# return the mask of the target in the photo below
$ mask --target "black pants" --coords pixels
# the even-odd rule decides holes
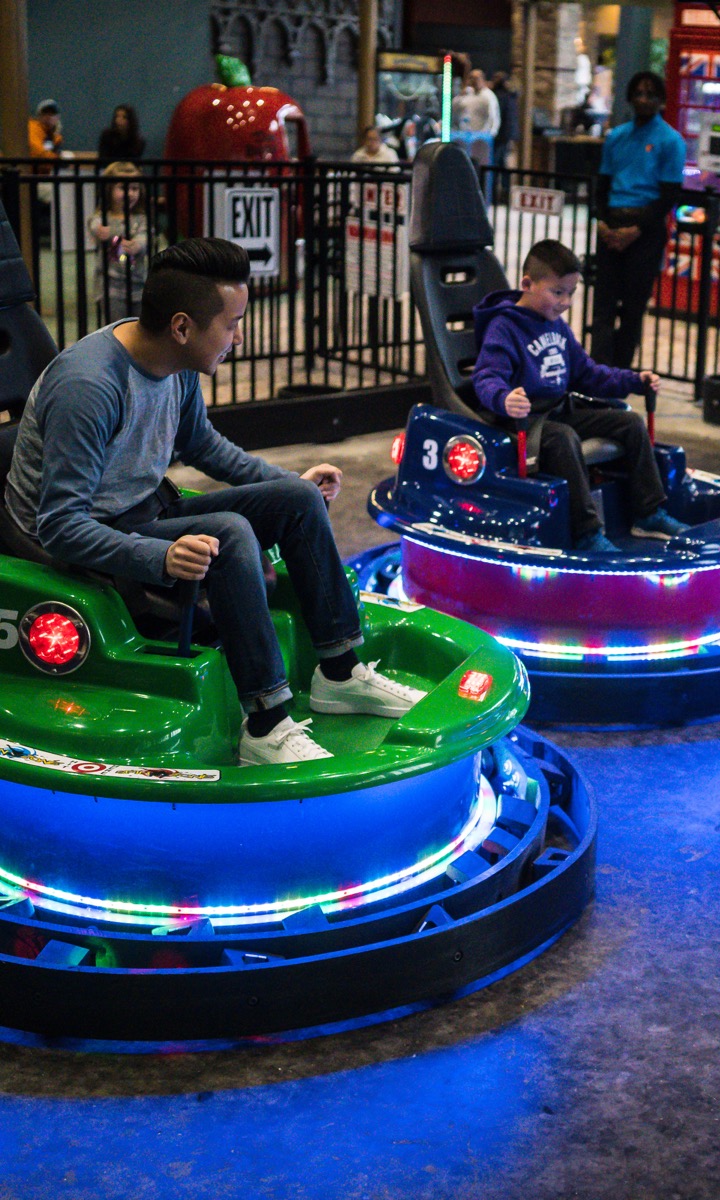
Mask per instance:
[[[587,471],[581,448],[582,440],[597,437],[613,440],[623,447],[625,464],[629,473],[632,511],[632,518],[643,518],[663,504],[665,495],[653,450],[643,418],[632,410],[575,406],[567,402],[545,419],[542,429],[538,464],[541,472],[562,477],[568,480],[571,534],[574,541],[600,528],[601,522],[592,499]]]
[[[629,368],[640,340],[642,320],[659,268],[666,239],[666,223],[662,220],[643,231],[636,241],[621,252],[611,250],[598,237],[596,282],[594,287],[591,356],[596,362],[622,368]],[[619,324],[616,330],[616,320],[619,316]]]

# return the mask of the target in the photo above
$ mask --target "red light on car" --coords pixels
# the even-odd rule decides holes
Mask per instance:
[[[395,436],[392,442],[390,455],[392,462],[396,465],[400,464],[404,455],[406,435],[403,432]]]
[[[81,716],[86,714],[86,708],[69,700],[63,698],[59,698],[54,701],[53,707],[55,711],[62,712],[71,716]]]
[[[41,661],[49,664],[62,666],[69,662],[77,653],[80,640],[77,629],[70,619],[58,613],[47,613],[34,620],[28,632],[28,641],[35,654]]]
[[[471,437],[456,437],[449,440],[444,450],[443,463],[447,474],[455,482],[467,485],[476,482],[484,472],[486,461],[485,452],[480,442]]]
[[[74,671],[85,661],[90,647],[90,636],[88,628],[80,614],[63,603],[50,601],[36,605],[25,613],[18,626],[19,644],[24,656],[37,668],[50,674],[61,675]]]
[[[484,700],[492,687],[493,677],[486,673],[474,670],[470,670],[465,672],[460,681],[458,688],[458,695],[477,702]]]

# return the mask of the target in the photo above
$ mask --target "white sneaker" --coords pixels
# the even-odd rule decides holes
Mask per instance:
[[[329,758],[334,756],[313,740],[305,731],[311,723],[311,718],[297,723],[288,715],[268,734],[261,737],[252,737],[247,730],[247,719],[243,720],[239,745],[239,760],[241,764],[265,765],[270,764],[280,764]]]
[[[351,678],[343,681],[333,681],[326,678],[318,665],[313,675],[310,696],[310,706],[312,710],[323,713],[342,714],[356,713],[399,718],[428,693],[402,684],[375,671],[378,661],[370,664],[359,663],[353,668]]]

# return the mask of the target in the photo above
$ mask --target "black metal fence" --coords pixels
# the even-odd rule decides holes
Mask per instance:
[[[313,160],[283,164],[156,161],[142,163],[140,201],[129,201],[130,178],[105,180],[94,164],[62,159],[38,175],[36,160],[0,160],[0,186],[3,202],[17,234],[30,243],[38,307],[61,349],[114,317],[137,311],[138,279],[153,252],[186,236],[203,234],[235,238],[248,248],[253,270],[244,346],[212,381],[210,401],[214,405],[269,399],[287,391],[362,388],[404,381],[421,375],[416,325],[410,300],[406,232],[410,177],[408,171],[380,172],[349,164],[320,164]],[[121,187],[121,210],[111,223],[112,187]]]
[[[141,202],[130,203],[127,176],[115,236],[99,241],[96,226],[109,227],[112,204],[110,186],[95,164],[63,159],[38,169],[37,160],[0,159],[0,194],[14,228],[31,253],[39,309],[61,349],[117,314],[137,311],[138,283],[148,259],[156,250],[194,233],[236,238],[249,250],[253,268],[244,344],[208,384],[207,401],[215,410],[286,396],[303,397],[398,387],[423,379],[425,363],[419,325],[409,292],[407,224],[410,198],[410,167],[375,169],[345,162],[229,163],[156,160],[142,163]],[[687,193],[686,202],[694,206],[694,218],[674,223],[661,273],[645,322],[640,360],[665,376],[699,385],[705,373],[716,372],[720,353],[718,199],[709,193]],[[587,262],[586,277],[568,319],[581,340],[589,335],[596,230],[594,178],[557,172],[482,169],[482,180],[495,233],[495,250],[512,283],[518,281],[526,251],[541,237],[557,237]]]
[[[720,348],[719,290],[720,284],[720,239],[718,232],[720,201],[714,192],[683,191],[677,217],[671,220],[665,254],[643,325],[642,343],[636,358],[637,365],[654,370],[663,377],[692,383],[698,397],[705,374],[718,372]],[[562,173],[482,168],[483,184],[495,233],[495,250],[512,283],[519,283],[522,263],[533,242],[551,236],[570,246],[587,267],[568,319],[579,339],[588,345],[591,324],[596,242],[596,177]],[[520,207],[524,199],[517,193],[525,192],[526,207]],[[548,194],[532,196],[537,189]]]

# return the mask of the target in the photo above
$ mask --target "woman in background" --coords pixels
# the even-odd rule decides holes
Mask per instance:
[[[140,135],[138,117],[134,108],[127,104],[121,104],[115,108],[110,126],[102,131],[98,145],[98,158],[101,162],[136,161],[142,157],[145,146],[145,139]]]

